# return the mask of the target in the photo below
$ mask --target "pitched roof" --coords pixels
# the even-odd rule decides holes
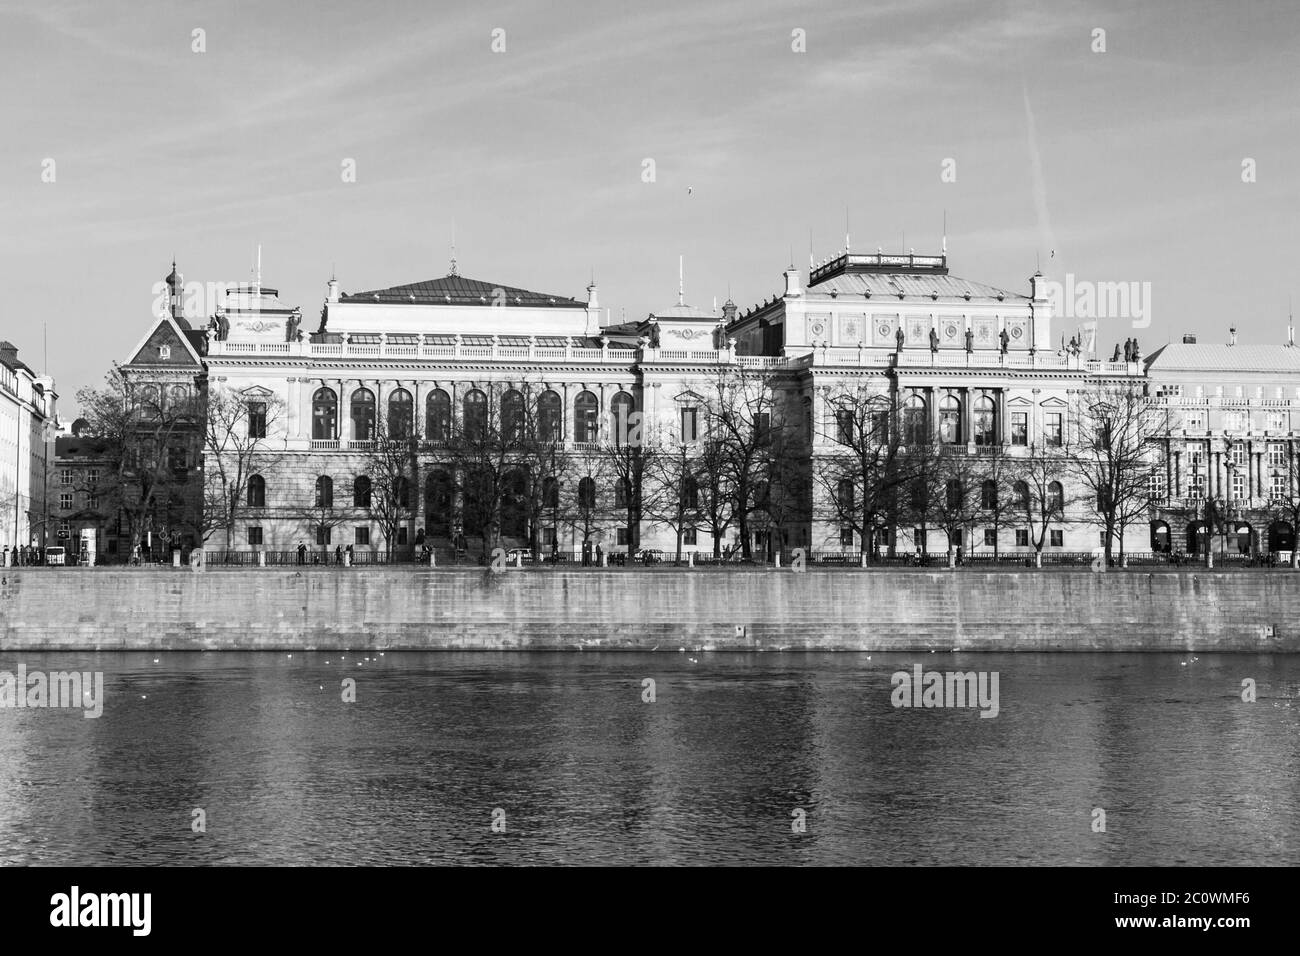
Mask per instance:
[[[1300,372],[1300,348],[1268,344],[1245,345],[1170,343],[1156,350],[1146,360],[1147,368],[1158,371],[1296,372]]]
[[[1030,297],[981,283],[945,274],[867,273],[858,272],[836,275],[808,288],[807,294],[814,297],[828,294],[833,291],[838,295],[856,295],[865,297],[865,293],[870,292],[872,298],[897,298],[901,292],[905,297],[932,299],[936,293],[939,299],[966,301],[967,293],[971,300],[1027,302]]]
[[[125,365],[202,366],[202,359],[194,343],[170,313],[158,317],[131,353]],[[170,358],[162,359],[157,352],[158,345],[180,345],[181,349],[172,353]],[[152,354],[146,354],[146,348],[152,348]]]
[[[486,282],[456,275],[381,289],[340,295],[340,302],[436,305],[493,305],[504,292],[506,306],[533,307],[586,308],[586,303],[567,297],[551,295],[496,283]]]

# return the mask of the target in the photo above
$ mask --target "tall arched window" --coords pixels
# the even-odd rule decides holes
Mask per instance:
[[[547,510],[553,511],[559,507],[559,484],[556,478],[552,477],[548,477],[544,479],[542,489],[542,507]]]
[[[683,483],[683,505],[685,510],[695,510],[699,508],[699,483],[694,475],[688,475]]]
[[[909,447],[928,443],[929,437],[926,402],[922,396],[914,394],[908,400],[903,409],[903,433],[904,441]]]
[[[539,397],[538,404],[538,419],[540,438],[546,442],[560,442],[563,436],[562,421],[562,401],[558,393],[552,390],[548,390]]]
[[[945,488],[947,511],[956,513],[963,510],[964,502],[964,487],[961,481],[957,479],[951,479],[946,482],[946,488]]]
[[[354,480],[353,491],[354,506],[360,508],[369,508],[371,505],[371,490],[372,486],[371,481],[367,475],[361,475]]]
[[[1014,504],[1016,508],[1023,510],[1028,509],[1030,494],[1028,483],[1022,480],[1014,482],[1013,489]]]
[[[327,387],[323,387],[316,390],[312,400],[312,439],[317,440],[331,440],[337,438],[337,397],[334,391]]]
[[[992,511],[997,509],[998,505],[998,491],[996,482],[990,479],[982,482],[981,489],[981,508]]]
[[[451,400],[447,392],[439,388],[429,393],[426,400],[426,432],[429,441],[444,442],[451,438]]]
[[[453,490],[451,475],[443,469],[436,469],[429,474],[426,480],[425,499],[426,522],[430,535],[438,537],[446,537],[451,534]]]
[[[259,475],[253,475],[248,479],[247,488],[247,503],[249,508],[260,508],[265,507],[266,497],[266,486],[264,478]]]
[[[610,430],[616,445],[637,444],[636,437],[633,433],[632,416],[634,408],[634,401],[632,396],[625,392],[620,392],[612,398],[610,405]]]
[[[845,478],[840,480],[837,485],[837,500],[841,515],[853,515],[855,508],[854,482],[850,479]]]
[[[390,393],[387,404],[387,436],[390,440],[405,441],[413,437],[414,429],[414,416],[413,399],[410,392],[403,388],[399,388]]]
[[[525,410],[524,397],[518,390],[508,389],[501,397],[501,406],[500,404],[502,433],[504,440],[509,443],[519,442],[523,440],[525,427]]]
[[[992,398],[988,396],[984,396],[977,400],[974,406],[973,418],[974,444],[981,446],[991,446],[996,442],[995,414],[995,404]]]
[[[358,441],[372,441],[375,437],[376,404],[374,395],[370,390],[362,387],[352,393],[350,412],[352,424],[352,439]]]
[[[957,397],[949,394],[940,401],[939,408],[939,433],[940,441],[945,444],[957,444],[963,442],[963,437],[961,433],[961,403]]]
[[[399,476],[394,483],[394,497],[397,507],[401,509],[410,509],[411,505],[411,491],[410,480],[404,476]]]
[[[1060,513],[1063,509],[1064,500],[1063,491],[1063,487],[1060,482],[1054,481],[1048,485],[1048,506],[1049,512],[1056,513]]]
[[[581,479],[579,483],[578,492],[578,503],[580,508],[591,510],[595,507],[596,497],[596,485],[594,479],[588,476]]]
[[[505,474],[501,506],[501,532],[503,536],[511,538],[524,538],[528,536],[527,523],[527,480],[523,471],[516,469]]]
[[[595,443],[598,439],[598,425],[599,403],[595,395],[589,391],[583,391],[576,397],[574,405],[574,441],[578,443]]]
[[[619,478],[616,482],[615,487],[614,506],[617,508],[627,508],[629,499],[629,484],[627,478]]]
[[[329,509],[333,507],[333,482],[330,477],[322,475],[317,478],[315,488],[315,495],[316,507]]]
[[[463,403],[464,434],[470,441],[486,441],[488,424],[488,412],[487,397],[485,393],[478,389],[473,389],[466,394]]]

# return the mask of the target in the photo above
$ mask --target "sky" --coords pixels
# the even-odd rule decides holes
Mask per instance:
[[[836,255],[849,237],[854,252],[938,252],[945,235],[951,273],[1026,294],[1035,269],[1058,281],[1136,283],[1147,291],[1147,327],[1135,330],[1130,317],[1098,320],[1099,353],[1136,334],[1147,352],[1188,332],[1220,343],[1235,324],[1242,342],[1283,342],[1300,260],[1300,6],[1292,0],[1097,2],[915,0],[612,2],[253,2],[0,0],[0,281],[5,287],[0,330],[30,366],[56,376],[62,419],[71,418],[78,388],[98,384],[113,361],[125,361],[152,323],[158,284],[175,259],[186,280],[218,287],[249,279],[259,243],[264,279],[314,327],[332,271],[348,293],[447,275],[453,231],[460,275],[584,300],[593,274],[614,321],[675,305],[681,255],[688,303],[706,307],[732,296],[742,310],[784,289],[782,271]]]

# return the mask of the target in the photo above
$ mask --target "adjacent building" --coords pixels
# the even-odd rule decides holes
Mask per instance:
[[[0,545],[10,549],[43,547],[48,543],[49,513],[47,495],[47,471],[56,422],[56,394],[53,378],[38,374],[18,358],[19,349],[8,340],[0,343]]]

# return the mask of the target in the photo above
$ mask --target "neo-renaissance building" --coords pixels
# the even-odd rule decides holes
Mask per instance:
[[[258,282],[234,286],[205,331],[181,320],[178,302],[153,324],[129,363],[136,381],[167,389],[230,395],[250,409],[244,427],[275,454],[251,458],[228,546],[238,549],[353,548],[359,551],[448,546],[471,532],[450,446],[474,424],[528,414],[561,439],[569,464],[528,519],[501,511],[502,544],[574,551],[591,541],[610,553],[643,547],[694,551],[736,546],[741,524],[752,548],[806,547],[819,552],[864,548],[863,528],[845,520],[844,499],[862,490],[817,479],[829,462],[843,455],[849,406],[879,399],[903,435],[938,442],[949,459],[1014,462],[1070,445],[1080,398],[1101,389],[1135,389],[1164,409],[1158,441],[1151,441],[1150,507],[1124,533],[1128,551],[1200,547],[1207,521],[1203,500],[1219,498],[1210,523],[1239,522],[1248,548],[1290,548],[1294,528],[1276,509],[1296,487],[1290,406],[1300,399],[1300,364],[1292,347],[1170,345],[1143,359],[1135,347],[1123,361],[1093,361],[1075,347],[1054,349],[1051,302],[1043,275],[1031,276],[1026,293],[1005,290],[950,274],[947,256],[842,254],[802,273],[790,267],[771,297],[743,312],[730,300],[719,310],[690,307],[679,287],[676,303],[635,322],[609,323],[593,282],[582,299],[461,276],[454,267],[443,277],[346,294],[332,278],[314,328],[303,328],[303,311]],[[683,455],[707,455],[718,402],[752,385],[766,395],[751,428],[781,432],[785,499],[777,508],[770,462],[747,520],[716,529],[705,519],[695,478],[689,478],[690,521],[643,513],[629,526],[631,486],[599,463],[631,416],[638,416],[644,441]],[[1012,510],[991,521],[977,507],[955,527],[906,516],[902,508],[872,535],[877,549],[1031,553],[1035,544]],[[1091,551],[1101,544],[1097,513],[1063,467],[1046,488],[1063,503],[1038,542],[1046,551]],[[409,480],[398,489],[404,507],[397,520],[378,514],[376,460],[386,434],[411,438]],[[215,469],[211,447],[200,464],[210,484]],[[208,546],[225,546],[222,532]]]
[[[7,340],[0,344],[0,546],[10,548],[39,548],[56,542],[47,539],[50,517],[47,505],[47,468],[56,420],[56,396],[53,378],[38,374],[18,358],[18,348]]]

